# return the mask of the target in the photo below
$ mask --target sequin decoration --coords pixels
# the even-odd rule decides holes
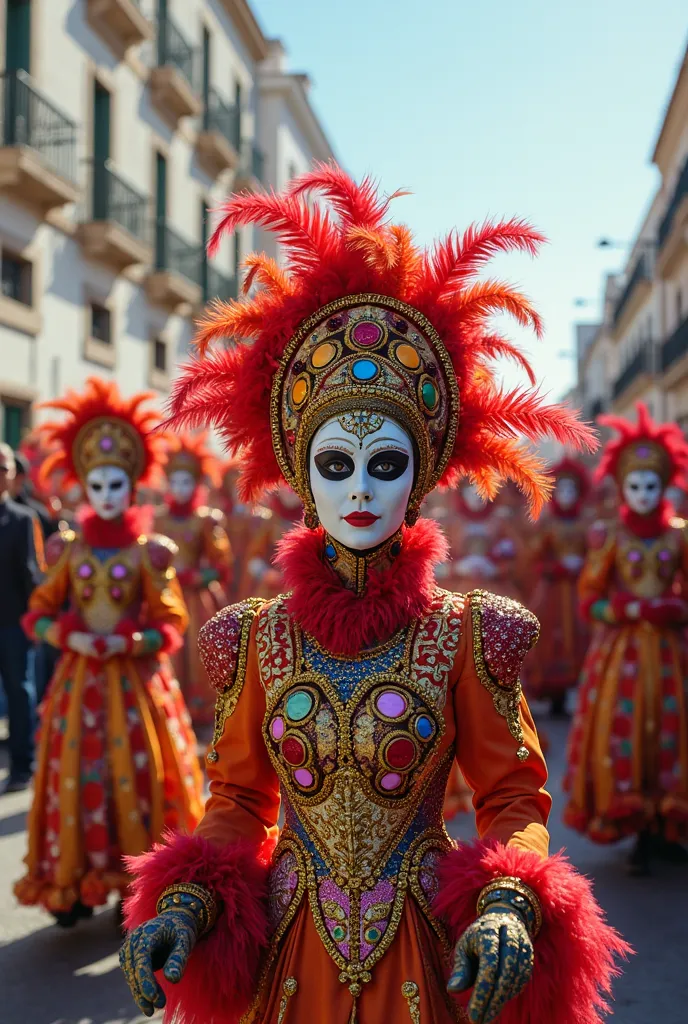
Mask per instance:
[[[481,604],[481,614],[483,649],[486,665],[492,677],[503,687],[514,687],[518,682],[523,659],[538,640],[540,628],[538,618],[518,602],[511,599],[483,592]]]

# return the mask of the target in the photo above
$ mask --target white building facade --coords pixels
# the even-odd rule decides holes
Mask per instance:
[[[187,353],[195,318],[207,298],[235,296],[241,258],[258,242],[251,227],[224,242],[212,261],[204,253],[212,221],[207,213],[231,192],[279,184],[283,159],[260,148],[282,138],[282,132],[261,129],[261,66],[271,60],[271,49],[246,0],[0,0],[0,25],[4,31],[0,139],[0,251],[2,274],[0,301],[0,436],[14,444],[41,415],[32,408],[34,401],[50,399],[95,373],[116,380],[125,393],[152,387],[163,400],[178,363]],[[315,135],[300,139],[299,169],[326,155]],[[265,117],[274,124],[272,106]]]

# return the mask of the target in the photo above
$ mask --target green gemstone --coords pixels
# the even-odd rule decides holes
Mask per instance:
[[[437,402],[437,391],[434,385],[429,380],[423,383],[421,390],[422,399],[425,405],[429,409],[433,409]]]
[[[346,938],[346,930],[342,926],[338,925],[334,927],[332,932],[332,936],[334,940],[339,942]]]
[[[366,931],[364,935],[365,940],[370,944],[374,944],[380,939],[381,933],[379,929],[374,927],[369,927]]]
[[[311,711],[313,704],[313,698],[308,692],[302,691],[296,691],[290,695],[287,701],[286,708],[287,716],[293,721],[299,721],[305,718]]]

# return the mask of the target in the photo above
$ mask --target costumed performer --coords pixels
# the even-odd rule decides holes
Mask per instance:
[[[225,588],[232,567],[232,551],[225,527],[225,519],[222,510],[208,506],[206,483],[219,484],[219,461],[209,448],[207,434],[181,433],[167,437],[167,461],[165,465],[168,487],[164,505],[155,514],[155,530],[172,540],[176,547],[174,564],[189,616],[188,639],[173,656],[173,663],[194,727],[199,728],[213,723],[215,695],[198,654],[197,642],[198,632],[207,620],[228,603]]]
[[[174,390],[172,423],[179,427],[211,421],[242,460],[241,488],[249,501],[284,478],[304,502],[305,518],[282,542],[279,559],[288,593],[272,601],[248,600],[222,612],[201,630],[200,647],[219,692],[215,740],[208,757],[212,796],[194,836],[174,835],[130,866],[137,879],[126,915],[131,932],[120,959],[139,1006],[148,1016],[167,999],[167,1019],[188,1022],[416,1022],[443,1024],[464,1018],[459,993],[471,988],[469,1019],[566,1024],[595,1021],[621,940],[603,921],[588,884],[560,857],[548,859],[546,770],[518,679],[520,661],[537,637],[537,621],[520,604],[482,592],[461,596],[436,588],[432,566],[446,555],[445,540],[434,522],[417,518],[423,496],[437,484],[453,485],[467,473],[491,496],[503,473],[517,478],[537,509],[548,489],[539,461],[514,440],[515,433],[590,444],[591,434],[568,409],[544,406],[537,394],[500,392],[492,375],[489,312],[506,306],[535,327],[540,323],[528,301],[506,285],[471,280],[490,255],[507,249],[535,250],[541,236],[520,221],[488,224],[448,238],[430,253],[417,248],[406,226],[387,223],[388,202],[368,179],[359,186],[337,167],[321,167],[292,182],[285,193],[236,196],[227,201],[211,250],[225,232],[252,221],[277,231],[287,268],[263,256],[251,258],[247,286],[261,285],[251,298],[212,307],[198,329],[198,357],[183,370]],[[455,756],[473,789],[480,842],[455,847],[444,829],[441,800]],[[335,219],[316,202],[317,192],[332,200]],[[286,821],[279,834],[280,794]]]
[[[676,520],[664,492],[669,485],[685,482],[688,469],[688,446],[677,423],[655,424],[642,402],[637,404],[637,423],[614,416],[600,417],[599,422],[619,432],[606,446],[596,474],[615,478],[622,498],[617,523],[599,522],[591,528],[588,556],[580,578],[579,592],[583,610],[595,628],[583,668],[577,709],[571,732],[565,785],[570,799],[565,812],[565,822],[598,843],[610,843],[632,835],[637,839],[628,864],[634,874],[648,874],[653,853],[681,860],[688,859],[679,842],[688,834],[688,720],[685,685],[688,669],[685,627],[688,622],[688,601],[679,587],[688,570],[688,548],[684,520]]]
[[[54,534],[46,544],[47,579],[34,590],[22,625],[31,639],[46,641],[63,651],[43,704],[33,804],[29,816],[28,873],[14,888],[20,903],[44,905],[62,926],[70,926],[107,900],[110,891],[124,892],[129,879],[121,858],[148,850],[167,828],[193,828],[201,816],[202,781],[193,733],[178,683],[173,676],[168,655],[179,646],[188,618],[173,565],[175,547],[168,539],[147,532],[151,511],[131,504],[137,482],[154,476],[163,458],[162,439],[150,433],[160,416],[141,407],[151,394],[121,398],[114,384],[90,377],[82,394],[71,391],[48,406],[66,412],[64,420],[44,425],[47,441],[58,449],[43,463],[46,480],[56,468],[65,472],[65,487],[80,481],[89,500],[78,527]]]
[[[566,693],[577,685],[589,639],[589,626],[580,612],[577,591],[578,579],[585,559],[586,537],[589,527],[583,514],[589,489],[589,474],[583,462],[567,456],[550,468],[556,482],[553,495],[530,552],[539,579],[530,602],[541,623],[541,637],[530,663],[526,690],[530,697],[550,701],[552,714],[556,716],[566,715]]]

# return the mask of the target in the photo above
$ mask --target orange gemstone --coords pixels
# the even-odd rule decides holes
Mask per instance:
[[[298,378],[295,382],[292,389],[292,398],[294,405],[299,406],[304,402],[308,395],[308,381],[304,378]]]
[[[420,357],[416,349],[411,344],[400,344],[395,350],[395,354],[398,361],[404,366],[412,370],[418,369],[420,365]]]
[[[317,347],[313,352],[311,358],[312,366],[317,369],[323,368],[329,364],[335,357],[337,350],[335,346],[329,342],[325,342]]]

